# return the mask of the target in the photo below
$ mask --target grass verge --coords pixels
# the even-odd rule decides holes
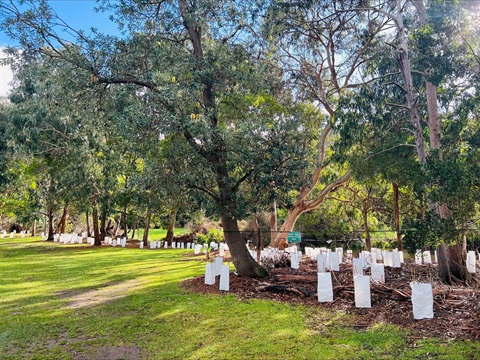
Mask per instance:
[[[297,359],[480,359],[480,344],[476,342],[452,341],[447,343],[434,339],[412,339],[407,332],[393,326],[380,324],[370,329],[356,329],[348,326],[348,318],[344,313],[261,300],[242,301],[233,295],[204,295],[186,292],[178,284],[183,280],[203,273],[205,264],[186,250],[174,249],[148,250],[66,245],[42,242],[35,238],[0,239],[0,359]]]

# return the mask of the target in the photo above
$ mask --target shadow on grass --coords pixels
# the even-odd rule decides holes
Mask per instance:
[[[51,245],[54,250],[44,251],[44,245],[30,244],[15,257],[7,258],[0,271],[6,271],[5,278],[0,279],[0,290],[9,290],[0,299],[0,353],[7,359],[100,359],[111,351],[123,349],[126,357],[130,348],[136,358],[151,359],[374,359],[414,358],[422,355],[447,358],[451,353],[439,346],[417,342],[414,353],[405,333],[391,326],[381,325],[375,328],[358,331],[342,327],[340,322],[334,322],[340,315],[317,308],[309,308],[271,301],[252,300],[245,302],[232,295],[204,295],[188,292],[179,286],[179,281],[203,273],[203,262],[185,262],[181,250],[147,251],[106,247],[99,249],[89,247],[79,250],[61,245]],[[479,346],[462,344],[465,348],[458,358],[474,358]]]

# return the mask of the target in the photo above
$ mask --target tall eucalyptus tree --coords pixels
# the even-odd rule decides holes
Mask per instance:
[[[381,36],[390,25],[388,20],[372,13],[360,15],[354,8],[359,1],[328,1],[301,2],[285,1],[271,1],[266,31],[272,44],[271,52],[279,56],[292,84],[295,88],[297,97],[307,100],[318,106],[321,112],[326,114],[326,121],[318,121],[317,128],[324,128],[317,144],[317,159],[313,168],[304,173],[304,178],[293,206],[289,208],[287,217],[280,229],[284,232],[291,231],[300,215],[317,208],[323,202],[330,192],[348,181],[351,173],[347,170],[326,184],[321,191],[316,191],[321,180],[322,173],[330,161],[328,156],[329,148],[333,138],[331,135],[336,125],[335,111],[341,111],[339,103],[345,94],[351,90],[367,83],[370,79],[362,79],[360,71],[368,65],[373,48],[377,47]],[[275,247],[285,245],[285,236],[281,234],[274,242]]]

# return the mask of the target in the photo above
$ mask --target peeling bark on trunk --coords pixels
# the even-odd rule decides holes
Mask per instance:
[[[442,243],[437,247],[438,267],[439,278],[449,284],[453,284],[453,278],[462,279],[467,279],[467,274],[464,257],[463,259],[462,254],[461,244],[449,245]]]
[[[400,220],[399,199],[399,192],[398,185],[395,181],[393,182],[392,183],[393,193],[394,213],[395,231],[396,229],[397,247],[400,252],[401,251],[403,250],[403,242],[401,234],[400,225]]]
[[[404,83],[404,89],[410,114],[410,118],[413,129],[417,155],[418,159],[421,164],[425,164],[427,155],[419,115],[415,101],[413,80],[411,70],[411,64],[408,52],[406,29],[403,23],[403,8],[401,0],[396,1],[397,14],[395,20],[397,24],[398,38],[398,45],[396,51],[396,57]]]

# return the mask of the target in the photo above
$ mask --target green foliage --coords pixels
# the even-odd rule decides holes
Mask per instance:
[[[414,220],[427,201],[446,203],[455,226],[471,223],[478,212],[480,167],[478,39],[472,20],[474,4],[439,0],[427,1],[427,26],[421,26],[414,5],[406,1],[404,16],[415,87],[414,92],[425,139],[428,135],[425,80],[431,81],[437,86],[442,138],[441,151],[427,147],[428,163],[419,164],[396,55],[395,31],[384,31],[390,24],[383,15],[396,12],[392,2],[379,3],[381,10],[358,11],[358,1],[323,0],[314,2],[203,1],[199,2],[98,1],[100,9],[113,11],[113,17],[125,31],[123,38],[105,37],[96,31],[75,33],[79,37],[72,43],[62,42],[62,25],[45,1],[30,0],[17,7],[15,1],[5,1],[0,4],[2,31],[18,39],[23,51],[9,49],[16,84],[8,105],[0,107],[0,132],[7,134],[0,142],[0,176],[2,214],[26,223],[47,209],[57,212],[68,204],[75,216],[96,206],[111,220],[120,211],[128,214],[130,226],[150,209],[158,219],[166,219],[174,209],[185,223],[201,211],[209,216],[230,215],[240,220],[269,209],[274,199],[283,210],[292,207],[299,188],[307,184],[316,166],[321,129],[327,124],[334,126],[323,165],[334,165],[322,169],[321,182],[329,182],[348,166],[360,188],[372,190],[374,205],[338,192],[331,197],[350,205],[324,207],[320,214],[308,214],[298,224],[309,237],[330,238],[346,232],[361,231],[361,210],[367,211],[369,226],[392,229],[392,200],[384,188],[394,181],[401,188],[402,215]],[[434,235],[433,220],[412,221],[412,242],[431,246],[439,239],[450,241],[447,230]]]
[[[459,235],[452,218],[442,219],[429,210],[422,219],[408,219],[404,222],[402,231],[404,247],[412,254],[418,249],[427,249],[436,248],[441,243],[453,244],[458,238]]]
[[[349,220],[349,215],[345,213],[340,204],[333,201],[328,201],[322,205],[322,206],[319,210],[304,214],[297,220],[296,229],[302,232],[303,238],[325,241],[330,240],[341,240],[346,237],[350,237],[354,230],[355,230]]]
[[[210,228],[206,234],[197,233],[196,235],[197,239],[197,243],[202,244],[210,244],[211,242],[215,242],[219,243],[223,242],[224,235],[222,229]]]

